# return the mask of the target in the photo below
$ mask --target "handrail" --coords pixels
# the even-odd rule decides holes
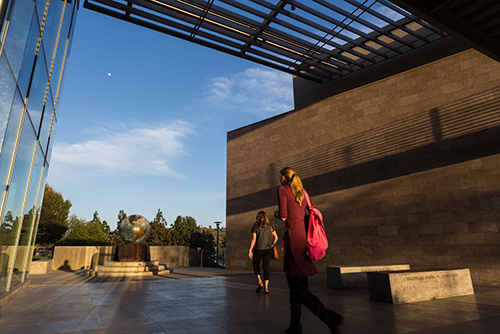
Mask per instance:
[[[221,257],[221,256],[218,257],[219,263],[215,262],[216,255],[213,253],[209,251],[205,250],[200,250],[200,253],[191,247],[189,248],[190,254],[195,255],[200,258],[200,267],[206,266],[207,267],[212,267],[225,268],[225,256]],[[202,255],[203,256],[203,260],[201,260]]]

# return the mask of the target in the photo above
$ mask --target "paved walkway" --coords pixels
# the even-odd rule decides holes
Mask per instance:
[[[255,293],[256,280],[252,272],[203,268],[185,267],[176,269],[174,274],[144,279],[89,278],[83,276],[81,271],[67,272],[57,271],[42,275],[33,275],[28,289],[13,298],[0,308],[0,332],[6,334],[25,333],[70,333],[93,334],[115,333],[222,334],[253,334],[282,333],[288,322],[288,294],[284,274],[274,272],[271,277],[270,294]],[[475,295],[399,305],[369,301],[367,289],[346,290],[342,291],[326,289],[326,276],[318,275],[310,278],[311,290],[330,308],[344,315],[346,320],[342,330],[344,334],[364,333],[377,334],[408,333],[429,334],[500,333],[500,285],[475,284]],[[303,315],[303,333],[328,334],[328,328],[304,308]]]

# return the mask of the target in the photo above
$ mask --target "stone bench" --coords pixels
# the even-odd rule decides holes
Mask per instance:
[[[41,274],[45,274],[51,271],[52,263],[52,259],[41,259],[36,261],[32,261],[31,265],[30,274],[33,275]]]
[[[439,270],[427,271],[405,272],[372,272],[368,273],[369,294],[371,300],[385,302],[395,304],[399,304],[437,299],[474,294],[470,273],[469,269],[454,269],[452,270]]]
[[[410,270],[410,264],[396,264],[394,265],[381,265],[359,266],[330,266],[326,268],[327,282],[327,287],[333,289],[342,289],[366,287],[368,286],[367,276],[367,272],[388,271],[397,271]]]

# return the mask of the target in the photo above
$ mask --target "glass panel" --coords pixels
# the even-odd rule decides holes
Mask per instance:
[[[16,84],[11,72],[4,53],[2,53],[2,57],[0,59],[0,148],[3,141],[5,131],[9,117],[9,113],[12,106],[12,102],[14,95]]]
[[[47,175],[48,168],[46,167],[42,168],[43,178],[42,182],[40,186],[40,192],[38,201],[34,227],[33,230],[33,235],[31,239],[31,253],[32,255],[36,244],[37,235],[37,231],[40,217],[40,213],[43,199],[45,186]],[[28,278],[29,280],[29,276],[31,269],[31,261],[29,261],[28,266],[26,271],[25,282]],[[42,158],[38,155],[37,153],[37,158]],[[36,161],[35,164],[37,163]]]
[[[58,43],[56,58],[54,64],[53,71],[51,79],[51,83],[52,91],[56,93],[58,86],[64,58],[67,41],[67,39],[70,33],[69,29],[71,25],[72,9],[71,4],[68,3],[66,6],[63,21],[63,25],[61,29],[60,39]]]
[[[42,153],[39,147],[38,147],[29,187],[28,195],[24,211],[24,215],[21,233],[19,240],[15,266],[19,270],[13,273],[12,281],[21,282],[23,281],[23,275],[28,263],[31,261],[31,256],[33,253],[33,249],[31,245],[31,238],[36,238],[36,231],[33,231],[34,222],[37,217],[37,199],[39,191],[39,187],[42,175],[43,159]]]
[[[31,0],[16,0],[12,13],[11,13],[9,26],[4,46],[4,50],[7,56],[16,80],[20,70],[23,55],[27,41],[30,25],[34,10],[34,2]]]
[[[33,15],[33,19],[27,45],[25,51],[22,65],[21,70],[18,81],[18,86],[21,91],[22,96],[25,98],[27,97],[27,92],[29,85],[34,66],[35,58],[40,31],[37,15]]]
[[[44,46],[45,53],[49,67],[52,62],[55,46],[57,39],[62,12],[65,2],[60,0],[56,1],[50,1],[42,39],[42,42]]]
[[[23,100],[20,95],[16,93],[13,104],[2,149],[0,156],[0,199],[2,204],[7,191],[7,182],[10,171],[17,139],[20,128],[21,117],[24,111],[24,105]]]
[[[70,53],[74,31],[76,20],[76,13],[78,9],[77,4],[78,6],[78,1],[73,1],[69,3],[71,3],[73,7],[72,8],[72,15],[71,19],[72,21],[70,27],[69,38],[66,42],[67,46],[66,57],[62,66],[63,73],[61,77],[61,84],[57,87],[59,87],[59,91],[53,90],[53,92],[55,99],[56,119],[59,113],[60,98],[62,94],[62,91],[64,87],[65,75],[68,64],[68,60]]]
[[[0,156],[0,187],[2,204],[4,196],[7,194],[6,185],[12,162],[20,123],[24,105],[22,99],[19,94],[16,94],[14,101],[5,139],[3,143],[3,147]],[[12,232],[12,226],[8,223],[0,222],[0,293],[7,291],[7,277],[9,273],[9,263],[11,255],[11,250],[8,241]]]
[[[36,132],[38,133],[39,130],[41,117],[44,103],[48,80],[47,70],[46,65],[45,58],[43,52],[39,52],[37,60],[34,74],[29,93],[28,102],[28,112],[29,114]]]
[[[41,130],[40,131],[39,142],[44,151],[46,151],[49,134],[50,128],[52,121],[53,111],[54,111],[52,99],[51,94],[49,94],[44,111]]]
[[[36,141],[36,137],[29,122],[24,122],[13,171],[6,202],[2,224],[0,227],[0,263],[0,270],[0,287],[6,286],[9,273],[12,272],[12,279],[10,288],[20,283],[19,274],[24,269],[17,266],[22,264],[15,261],[15,251],[19,236],[22,223],[23,206],[27,188]]]
[[[49,145],[46,152],[46,161],[48,165],[50,165],[50,161],[55,135],[56,126],[57,122],[57,118],[55,116],[54,118],[49,139]]]
[[[38,15],[39,21],[42,22],[43,20],[45,10],[45,6],[46,6],[48,0],[36,0],[36,11]]]

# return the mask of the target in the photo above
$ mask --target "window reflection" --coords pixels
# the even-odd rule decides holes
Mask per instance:
[[[36,0],[36,11],[40,22],[41,22],[44,16],[46,4],[48,0]]]
[[[34,248],[30,246],[30,241],[32,237],[36,239],[36,230],[33,230],[35,220],[37,216],[37,202],[42,173],[43,163],[43,156],[39,147],[38,147],[33,168],[30,182],[28,195],[24,211],[24,215],[21,232],[18,244],[18,248],[16,256],[15,266],[18,270],[13,272],[12,282],[22,282],[26,266],[30,259],[30,257],[33,253]]]
[[[2,57],[0,59],[0,148],[4,137],[4,135],[8,120],[16,85],[8,64],[4,53],[2,53]]]
[[[26,194],[28,183],[36,141],[35,135],[29,122],[24,122],[21,136],[17,152],[13,171],[6,202],[2,224],[0,228],[0,289],[7,287],[9,274],[12,270],[13,274],[10,288],[20,283],[19,275],[25,269],[18,266],[23,264],[15,261],[15,250],[22,226],[23,205]]]
[[[46,181],[47,178],[48,166],[44,166],[42,160],[42,166],[41,170],[42,176],[42,180],[39,186],[39,191],[37,207],[36,214],[34,221],[32,236],[30,246],[31,244],[30,253],[32,255],[35,248],[37,236],[37,232],[40,216]],[[24,279],[25,280],[29,279],[29,275],[31,270],[31,261],[28,261],[28,265],[26,271],[26,275]],[[37,154],[37,159],[43,160],[43,157]],[[35,161],[35,169],[38,163],[39,162]]]
[[[29,92],[28,101],[28,112],[29,114],[36,132],[38,133],[46,92],[48,80],[47,69],[43,52],[39,52],[38,56],[35,70],[31,85]]]
[[[20,128],[23,112],[24,114],[24,103],[22,97],[17,93],[16,93],[10,116],[0,156],[0,195],[1,203],[4,203],[4,197],[7,191],[7,184],[8,178],[11,168],[12,160],[15,150]]]
[[[30,28],[30,24],[34,10],[34,3],[30,0],[15,0],[14,7],[10,15],[8,33],[4,45],[4,50],[7,56],[16,80],[19,73],[27,40],[28,33]]]
[[[46,151],[50,128],[52,122],[53,112],[54,111],[52,99],[51,94],[49,94],[44,110],[42,123],[39,138],[40,144],[44,151]]]
[[[47,15],[45,23],[43,36],[42,38],[42,42],[44,46],[45,53],[47,60],[47,64],[51,64],[58,35],[62,12],[65,2],[63,1],[50,1]]]
[[[54,62],[54,66],[52,75],[51,80],[51,87],[53,92],[55,93],[58,87],[62,70],[63,63],[67,42],[70,34],[69,29],[71,23],[71,19],[72,11],[71,5],[67,4],[65,9],[63,21],[63,25],[61,31],[61,35],[58,43],[56,57]]]
[[[37,15],[33,15],[33,19],[31,25],[30,33],[28,37],[28,40],[24,55],[22,68],[19,77],[18,82],[18,86],[20,90],[23,97],[27,98],[27,92],[33,70],[35,59],[38,41],[40,33],[40,29],[38,20]]]

